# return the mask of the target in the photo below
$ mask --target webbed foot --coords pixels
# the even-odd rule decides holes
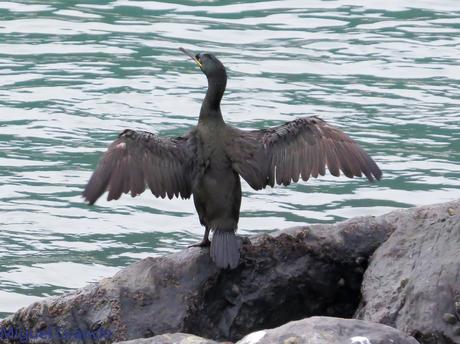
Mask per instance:
[[[194,247],[198,247],[202,248],[209,247],[211,242],[210,241],[209,239],[203,239],[202,241],[196,244],[194,244],[187,247],[189,248]]]

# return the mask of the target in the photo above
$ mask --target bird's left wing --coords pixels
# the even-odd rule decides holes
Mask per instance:
[[[107,190],[108,194],[107,200],[118,199],[122,194],[130,192],[133,197],[144,192],[147,185],[155,196],[163,198],[167,195],[170,200],[173,196],[185,198],[189,198],[191,194],[191,180],[190,173],[194,148],[193,135],[174,138],[163,138],[148,132],[128,130],[122,132],[119,136],[108,148],[101,158],[83,193],[85,200],[92,204]]]
[[[305,182],[311,176],[324,175],[326,166],[332,175],[339,176],[341,171],[349,178],[365,175],[370,181],[381,178],[382,172],[372,158],[353,140],[341,130],[330,125],[316,116],[295,119],[277,127],[250,131],[244,131],[232,128],[234,132],[228,136],[231,141],[227,143],[227,154],[232,162],[233,168],[256,190],[264,188],[268,185],[272,186],[276,183],[286,185],[298,181],[300,176]]]

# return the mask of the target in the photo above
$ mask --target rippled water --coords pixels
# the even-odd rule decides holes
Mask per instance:
[[[120,131],[126,128],[149,130],[164,135],[179,135],[195,124],[206,85],[205,76],[177,49],[180,45],[194,50],[215,52],[227,67],[229,76],[228,88],[223,103],[224,116],[229,123],[246,128],[258,128],[291,120],[298,116],[315,114],[345,130],[367,149],[384,171],[384,181],[371,185],[363,179],[325,177],[305,183],[255,192],[245,184],[239,233],[250,234],[306,223],[332,222],[358,215],[378,215],[397,208],[450,200],[460,197],[460,3],[456,0],[422,0],[254,1],[238,5],[228,1],[183,1],[179,3],[144,1],[48,1],[0,2],[0,317],[41,297],[58,294],[108,275],[138,258],[174,251],[200,239],[202,232],[191,201],[154,199],[148,192],[138,198],[124,197],[116,202],[101,201],[93,209],[83,203],[80,194],[101,153]]]

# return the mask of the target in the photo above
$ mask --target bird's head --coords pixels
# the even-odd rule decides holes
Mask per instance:
[[[220,78],[227,79],[226,71],[224,66],[213,54],[207,53],[201,53],[195,54],[183,48],[179,48],[180,50],[194,60],[195,62],[200,68],[205,75],[206,75],[208,79]]]

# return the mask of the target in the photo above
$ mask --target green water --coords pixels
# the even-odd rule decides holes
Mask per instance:
[[[333,222],[359,215],[378,215],[397,208],[447,201],[460,197],[460,4],[458,0],[416,1],[313,0],[257,1],[238,3],[227,1],[183,1],[179,3],[144,1],[44,1],[0,2],[0,318],[42,297],[59,294],[116,272],[120,268],[140,258],[172,252],[200,239],[203,232],[190,200],[161,200],[147,193],[138,198],[124,197],[116,202],[101,201],[93,209],[83,203],[80,194],[101,153],[120,131],[126,128],[149,130],[162,135],[179,135],[195,124],[206,84],[204,76],[177,48],[181,46],[197,51],[214,51],[227,67],[229,76],[228,88],[223,103],[224,116],[229,123],[246,128],[259,128],[291,120],[298,116],[317,115],[346,131],[367,149],[384,171],[384,180],[372,186],[363,179],[325,177],[305,183],[255,192],[244,183],[240,233],[251,234],[307,223]]]

